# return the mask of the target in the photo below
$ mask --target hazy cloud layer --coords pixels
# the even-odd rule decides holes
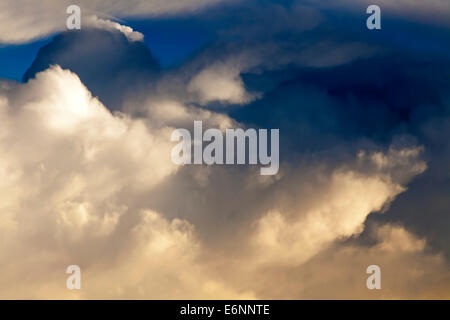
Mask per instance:
[[[36,2],[32,0],[1,0],[0,5],[0,20],[3,22],[0,27],[0,43],[23,43],[57,32],[65,30],[67,17],[66,8],[74,2],[69,0],[49,0]],[[343,0],[331,2],[325,1],[313,2],[306,0],[291,1],[292,9],[298,13],[307,12],[307,19],[289,19],[293,16],[284,13],[280,18],[284,21],[276,21],[274,25],[281,25],[290,28],[304,27],[309,25],[309,19],[311,19],[311,5],[322,8],[343,8],[350,11],[361,10],[363,16],[366,8],[372,4],[378,4],[384,9],[386,14],[408,18],[414,20],[419,20],[434,24],[441,24],[449,26],[450,4],[445,0],[430,0],[425,2],[418,0],[401,0],[395,1],[381,0],[371,1],[363,0],[353,1]],[[165,16],[169,15],[190,13],[209,8],[224,2],[223,0],[190,0],[186,1],[176,0],[167,1],[163,0],[122,0],[112,3],[102,0],[82,0],[75,3],[82,8],[83,19],[86,26],[99,24],[92,21],[94,15],[105,19],[116,18],[145,17]],[[284,9],[273,0],[272,13],[276,16]],[[230,3],[241,3],[241,1],[235,0]],[[259,1],[265,4],[272,2]],[[258,0],[253,2],[259,4]]]
[[[55,32],[66,30],[66,21],[69,15],[66,12],[67,7],[74,4],[71,0],[49,0],[36,2],[32,0],[2,0],[0,3],[0,19],[2,23],[0,27],[0,42],[7,43],[18,43],[25,42],[48,35]],[[149,16],[167,15],[192,12],[209,6],[221,2],[221,0],[175,0],[171,1],[159,0],[131,0],[110,2],[101,0],[84,0],[75,2],[82,10],[82,17],[87,26],[92,24],[92,16],[99,16],[103,18],[118,17],[126,17]],[[98,25],[97,21],[94,25]]]

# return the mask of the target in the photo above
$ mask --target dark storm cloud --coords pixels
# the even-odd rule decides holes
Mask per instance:
[[[322,69],[300,68],[296,70],[270,72],[265,76],[272,79],[278,77],[283,79],[259,100],[244,108],[233,111],[232,116],[240,121],[255,123],[262,127],[279,127],[281,131],[286,133],[281,149],[287,154],[298,154],[302,157],[335,149],[359,148],[370,141],[383,145],[387,145],[396,140],[402,144],[418,144],[424,146],[429,169],[410,185],[411,190],[400,196],[385,215],[372,217],[390,221],[396,221],[406,224],[423,236],[430,237],[438,247],[450,253],[448,233],[450,226],[450,188],[449,120],[450,64],[446,57],[431,55],[413,55],[400,51],[385,56],[360,60],[341,66]],[[267,83],[263,75],[248,75],[247,83]]]
[[[141,41],[131,42],[120,31],[108,31],[92,29],[79,32],[66,32],[56,36],[49,44],[41,48],[33,63],[23,76],[24,83],[34,77],[37,73],[45,70],[52,65],[57,65],[75,72],[94,95],[99,97],[101,101],[114,110],[120,109],[123,101],[131,89],[136,90],[140,83],[151,81],[157,78],[160,72],[160,66],[146,46]]]
[[[262,97],[245,106],[230,109],[229,115],[240,122],[265,128],[279,128],[283,134],[281,154],[284,160],[294,162],[301,158],[325,157],[338,159],[361,148],[376,148],[394,143],[400,146],[420,145],[424,147],[424,156],[429,166],[427,171],[411,184],[411,190],[403,194],[384,215],[372,215],[368,221],[377,219],[405,224],[423,236],[429,237],[436,248],[450,254],[448,230],[450,230],[450,144],[448,140],[450,121],[450,29],[398,18],[399,12],[388,11],[384,18],[382,31],[370,31],[365,28],[366,15],[345,12],[305,10],[286,2],[284,6],[262,2],[267,6],[253,10],[248,5],[231,18],[234,27],[218,33],[229,39],[205,49],[185,62],[185,66],[250,51],[248,62],[241,73],[246,89],[252,92],[262,92]],[[300,18],[306,11],[309,18],[303,25]]]

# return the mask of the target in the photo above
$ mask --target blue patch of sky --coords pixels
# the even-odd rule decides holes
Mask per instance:
[[[163,19],[141,20],[127,20],[125,24],[144,34],[144,41],[147,46],[155,57],[164,68],[178,63],[195,51],[216,39],[216,32],[205,23],[201,21],[190,18],[179,18],[177,19]]]
[[[12,79],[19,81],[23,78],[22,77],[25,72],[33,62],[40,48],[49,42],[52,38],[47,38],[25,44],[15,45],[8,45],[0,44],[0,78]]]

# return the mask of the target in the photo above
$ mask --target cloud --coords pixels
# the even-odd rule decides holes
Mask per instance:
[[[96,279],[85,290],[90,297],[104,296],[106,279],[132,268],[135,274],[139,268],[142,279],[121,278],[113,289],[111,297],[142,297],[157,296],[178,297],[191,292],[200,295],[210,294],[240,296],[218,280],[210,279],[197,283],[204,274],[194,262],[198,252],[198,243],[192,235],[192,226],[178,219],[169,221],[157,213],[133,208],[158,184],[180,168],[170,162],[170,134],[174,128],[165,127],[153,128],[141,120],[134,120],[121,113],[111,114],[86,88],[73,73],[56,66],[40,73],[26,84],[2,84],[0,107],[2,122],[0,151],[2,155],[0,165],[3,179],[0,185],[2,201],[0,209],[3,253],[0,260],[8,274],[8,278],[2,278],[0,282],[14,284],[14,290],[0,293],[1,296],[18,297],[26,295],[26,290],[32,289],[30,297],[71,296],[60,290],[60,284],[53,273],[74,259],[86,272],[86,279]],[[117,266],[114,261],[125,253],[129,265]],[[157,291],[156,278],[162,278],[161,287],[168,286],[167,292]],[[145,273],[152,269],[165,271],[159,275]],[[96,260],[103,255],[106,268],[96,269],[103,259]],[[32,279],[26,283],[19,279],[27,274]],[[251,293],[242,293],[242,297],[252,297]],[[180,292],[179,281],[186,283]],[[175,269],[160,268],[171,264]]]
[[[326,1],[315,2],[317,6],[323,8],[334,8],[332,9],[343,8],[355,12],[359,12],[364,15],[366,10],[370,5],[377,5],[381,7],[382,16],[386,15],[409,20],[423,22],[434,25],[449,26],[450,6],[449,2],[445,0],[431,0],[427,1],[413,0],[400,0],[396,1],[382,0],[359,0],[355,1],[347,0],[339,0],[331,3]]]
[[[420,148],[400,149],[393,148],[384,152],[362,152],[346,162],[282,165],[280,176],[265,178],[259,176],[254,168],[237,168],[177,167],[169,160],[172,144],[169,138],[174,124],[198,117],[215,125],[234,123],[228,117],[179,103],[159,110],[154,106],[149,119],[138,119],[119,112],[113,114],[94,98],[74,73],[54,66],[24,84],[2,83],[0,93],[0,109],[2,124],[0,131],[1,221],[2,246],[0,261],[4,268],[0,282],[0,296],[7,298],[241,298],[278,297],[278,292],[272,290],[275,280],[289,288],[279,277],[288,268],[302,268],[338,243],[362,232],[366,218],[370,213],[382,210],[405,188],[405,184],[426,168],[420,157]],[[376,235],[388,240],[381,242],[373,249],[396,255],[400,252],[422,252],[425,244],[406,233],[384,227]],[[65,288],[65,268],[71,264],[79,264],[82,270],[82,292],[72,292]],[[429,270],[437,270],[442,262],[436,261]],[[279,276],[265,280],[269,271]],[[308,282],[308,290],[321,284]],[[179,206],[177,215],[173,218],[174,206]],[[434,258],[423,255],[424,262]],[[234,218],[228,219],[235,209]]]
[[[101,18],[100,28],[63,33],[42,50],[21,83],[0,81],[0,260],[0,297],[11,298],[292,298],[447,298],[450,286],[447,250],[448,156],[448,62],[442,57],[398,53],[389,45],[348,34],[322,35],[323,29],[334,25],[312,9],[312,19],[296,24],[302,10],[291,13],[286,8],[275,6],[280,17],[273,28],[238,28],[243,37],[236,39],[232,29],[223,41],[210,45],[170,70],[162,70],[142,42],[136,32]],[[225,128],[238,127],[280,128],[282,162],[277,176],[261,177],[253,166],[174,166],[170,159],[171,148],[170,135],[175,128],[191,128],[193,120],[203,120],[205,127]],[[372,264],[381,265],[383,290],[377,292],[366,290],[366,267]],[[82,290],[76,293],[65,288],[67,265],[78,264],[82,270]],[[119,4],[109,10],[125,15],[136,14]],[[263,24],[272,15],[258,11],[255,20]],[[237,104],[241,108],[217,108]]]
[[[143,41],[144,37],[142,33],[135,31],[130,27],[122,25],[116,22],[109,20],[100,19],[96,16],[92,16],[87,19],[88,26],[90,27],[107,30],[117,30],[121,32],[126,36],[129,41]]]
[[[365,220],[370,213],[382,211],[400,193],[405,190],[395,179],[392,170],[397,162],[402,162],[401,170],[405,170],[401,177],[395,177],[397,181],[407,181],[412,177],[423,172],[427,166],[422,162],[417,162],[418,149],[409,149],[397,150],[391,149],[387,155],[377,153],[367,156],[360,154],[357,164],[367,166],[375,165],[377,169],[365,173],[349,168],[339,168],[327,175],[326,181],[309,181],[316,184],[313,192],[307,189],[299,192],[301,199],[297,200],[302,206],[287,209],[283,212],[276,208],[270,210],[257,221],[254,241],[260,253],[262,263],[275,264],[300,264],[309,259],[331,243],[341,238],[347,238],[360,234],[363,230]],[[378,157],[383,157],[386,161],[380,164]],[[365,190],[365,195],[360,194],[359,190]]]
[[[429,250],[426,240],[411,233],[402,226],[397,224],[387,224],[370,226],[371,236],[371,245],[365,245],[345,242],[337,243],[321,253],[300,267],[288,268],[283,269],[284,277],[271,270],[267,272],[266,277],[274,276],[278,286],[284,288],[274,293],[275,297],[280,299],[295,296],[300,299],[304,298],[313,299],[449,299],[448,289],[450,281],[448,269],[448,263],[442,255]],[[371,265],[378,265],[381,270],[381,290],[368,290],[365,285],[369,274],[365,274],[365,268]],[[293,283],[289,284],[292,279],[296,279]]]
[[[198,96],[198,101],[202,104],[207,104],[216,101],[224,103],[237,104],[246,104],[254,99],[254,94],[246,92],[243,81],[240,77],[241,69],[235,64],[225,64],[220,63],[204,69],[192,78],[187,88],[188,91]]]
[[[52,65],[59,65],[76,73],[93,94],[111,110],[120,110],[124,101],[128,95],[134,94],[141,86],[146,88],[147,83],[155,80],[160,74],[160,66],[148,48],[140,41],[129,41],[128,37],[136,36],[131,30],[128,35],[119,30],[102,25],[104,27],[71,32],[65,32],[54,37],[52,41],[40,49],[36,58],[23,76],[23,81],[27,81],[38,73],[47,69]]]
[[[69,0],[53,0],[41,2],[37,2],[32,0],[3,0],[0,4],[0,18],[3,22],[0,28],[0,43],[21,43],[30,41],[57,32],[66,30],[66,19],[70,16],[65,13],[68,6],[74,3]],[[193,12],[221,2],[221,0],[197,0],[179,1],[181,0],[169,1],[160,0],[152,1],[139,0],[123,1],[116,1],[112,4],[106,1],[98,0],[83,0],[76,3],[81,7],[82,19],[87,18],[86,23],[89,24],[99,25],[103,28],[107,25],[111,27],[117,28],[117,24],[109,22],[99,22],[93,23],[93,16],[97,16],[101,18],[122,17],[138,17],[168,15]],[[126,27],[120,27],[122,30],[129,31]]]
[[[348,9],[352,11],[359,10],[362,17],[365,13],[365,9],[371,4],[378,4],[385,10],[381,12],[414,20],[424,21],[429,23],[448,26],[448,20],[450,8],[447,0],[437,0],[425,1],[415,0],[387,1],[383,0],[371,1],[364,0],[356,1],[343,0],[330,3],[326,1],[315,2],[312,7],[309,1],[299,0],[292,3],[287,11],[282,5],[269,2],[268,6],[270,10],[259,9],[259,13],[271,17],[275,14],[279,20],[273,18],[271,30],[279,31],[289,29],[306,29],[314,27],[320,19],[316,8]],[[37,3],[31,0],[3,0],[0,4],[0,18],[3,22],[0,28],[0,43],[25,43],[58,32],[66,30],[65,22],[68,16],[65,12],[67,7],[73,4],[70,0],[59,1],[55,0],[46,1]],[[173,1],[155,0],[151,1],[139,0],[115,1],[113,5],[103,0],[82,0],[77,2],[82,10],[82,19],[86,18],[86,25],[94,15],[103,19],[126,18],[136,18],[175,15],[195,13],[225,2],[221,0],[195,0],[183,1],[177,0]],[[251,28],[247,32],[252,33]],[[240,0],[235,2],[241,4]]]

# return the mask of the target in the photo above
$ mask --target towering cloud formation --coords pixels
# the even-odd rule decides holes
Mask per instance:
[[[147,121],[132,119],[122,113],[112,114],[85,88],[76,75],[53,66],[25,84],[3,83],[1,93],[2,128],[0,145],[2,177],[1,188],[2,201],[1,214],[2,252],[0,259],[4,271],[1,280],[1,297],[67,298],[72,297],[97,298],[235,298],[278,297],[278,293],[271,294],[274,283],[286,269],[300,268],[339,240],[361,233],[367,215],[383,208],[404,189],[403,184],[425,169],[425,164],[418,160],[420,149],[392,149],[384,153],[361,153],[355,160],[328,170],[328,165],[283,166],[284,174],[274,180],[261,179],[254,170],[198,167],[181,169],[170,162],[170,128],[160,124],[171,122],[166,113],[160,120],[157,115]],[[396,255],[402,251],[419,252],[414,259],[421,259],[434,271],[444,267],[437,257],[422,254],[424,243],[398,228],[383,227],[377,231],[382,240],[373,249]],[[218,232],[213,231],[220,226],[220,214],[233,209],[227,204],[217,209],[221,197],[227,200],[229,189],[243,188],[238,215]],[[185,209],[185,213],[195,214],[208,224],[207,228],[193,224],[195,217],[171,218],[174,202],[184,203],[175,187],[184,185],[190,192],[185,194],[194,210]],[[83,290],[76,295],[64,288],[65,266],[78,263],[83,271]],[[151,193],[161,193],[165,189],[166,202],[152,200]],[[259,198],[266,194],[267,201],[262,205],[248,200]],[[207,205],[196,209],[195,203],[200,200]],[[214,113],[204,113],[205,120],[211,119]],[[215,191],[215,195],[204,193],[210,187]],[[331,271],[323,270],[325,278]]]
[[[64,33],[57,36],[47,45],[41,48],[35,60],[22,77],[25,82],[34,77],[38,72],[43,71],[53,65],[59,65],[63,68],[67,68],[76,73],[95,96],[99,97],[100,101],[113,110],[120,109],[124,100],[128,94],[134,94],[139,87],[147,87],[147,83],[158,77],[160,72],[160,66],[149,50],[142,42],[130,40],[131,35],[106,25],[100,24],[98,28]]]

